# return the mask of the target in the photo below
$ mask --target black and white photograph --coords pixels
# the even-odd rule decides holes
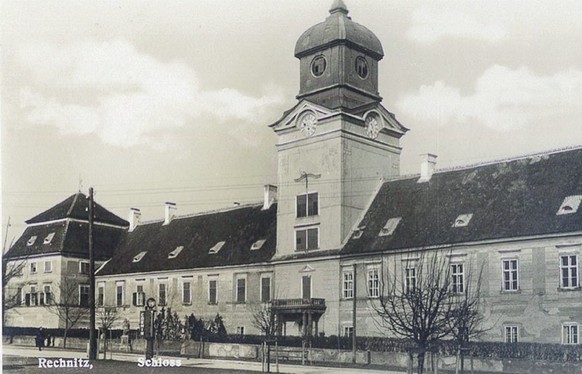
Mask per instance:
[[[105,0],[3,0],[0,5],[0,126],[2,278],[2,373],[172,373],[511,374],[582,373],[582,281],[582,2],[538,0],[294,0]]]

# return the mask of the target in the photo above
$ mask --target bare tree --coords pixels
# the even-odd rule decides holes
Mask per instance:
[[[454,307],[451,311],[451,314],[448,319],[452,337],[457,353],[457,371],[460,362],[460,369],[462,374],[464,371],[464,355],[465,349],[470,341],[478,337],[488,330],[483,327],[484,316],[481,311],[480,304],[481,298],[480,291],[483,267],[482,265],[476,277],[473,281],[473,273],[470,267],[466,273],[467,274],[462,284],[463,288],[457,291],[453,298]]]
[[[260,330],[262,335],[263,335],[268,339],[272,339],[276,333],[276,329],[275,316],[271,306],[271,302],[267,303],[255,303],[251,305],[252,316],[253,320],[252,321],[253,326]]]
[[[386,329],[395,335],[406,339],[415,344],[418,362],[418,373],[422,374],[424,370],[425,356],[426,352],[436,348],[440,339],[453,337],[454,331],[461,328],[461,320],[466,326],[473,321],[478,324],[478,298],[467,298],[465,303],[459,302],[456,296],[458,289],[454,289],[459,284],[453,284],[452,279],[450,257],[443,253],[421,253],[414,258],[411,253],[408,257],[402,258],[402,270],[395,265],[394,270],[388,275],[382,277],[381,287],[378,300],[374,307],[376,312],[381,318]],[[451,323],[451,317],[456,317],[457,323]],[[473,317],[465,318],[466,314]]]
[[[63,347],[66,348],[67,335],[70,330],[78,324],[78,322],[89,314],[89,309],[81,304],[79,292],[79,284],[73,277],[65,277],[63,280],[57,283],[58,298],[52,298],[49,303],[45,303],[45,308],[50,312],[58,316],[59,320],[64,323]]]
[[[100,328],[103,332],[104,338],[104,358],[106,358],[108,342],[107,335],[108,330],[110,330],[112,326],[119,318],[118,312],[116,307],[104,307],[98,309],[98,316],[100,323]]]
[[[21,305],[22,300],[21,299],[22,296],[18,286],[14,280],[16,278],[22,276],[22,272],[27,263],[27,259],[25,258],[14,260],[2,259],[2,311],[5,320],[7,311]]]

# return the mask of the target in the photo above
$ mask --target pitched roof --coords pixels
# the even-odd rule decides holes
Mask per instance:
[[[88,198],[83,193],[78,192],[45,211],[26,221],[27,224],[32,224],[52,221],[67,218],[72,218],[82,220],[88,220]],[[95,222],[101,222],[119,226],[127,226],[130,224],[123,219],[112,213],[100,205],[95,202],[94,213],[94,218]]]
[[[361,236],[353,235],[341,251],[345,254],[426,247],[476,241],[555,234],[582,231],[582,208],[571,214],[556,215],[566,197],[582,194],[582,149],[575,149],[460,169],[434,173],[429,182],[417,183],[418,177],[385,182],[358,226],[362,229]],[[378,235],[390,218],[401,218],[391,235]],[[459,215],[470,215],[464,218],[466,226],[454,227]]]
[[[36,225],[27,227],[24,232],[12,246],[3,258],[27,257],[38,255],[58,254],[67,255],[75,257],[89,258],[88,243],[88,223],[82,222],[60,221],[47,224]],[[93,231],[93,240],[94,255],[96,260],[106,260],[112,257],[118,243],[125,231],[124,229],[96,224]]]
[[[167,225],[163,225],[163,221],[141,224],[132,232],[126,234],[113,258],[99,271],[98,275],[123,274],[156,271],[198,268],[259,263],[270,260],[275,253],[276,237],[276,203],[267,210],[261,210],[262,205],[244,206],[229,210],[213,212],[197,215],[175,218]],[[209,250],[221,242],[225,242],[216,254],[210,254]],[[259,249],[250,249],[258,240],[266,240]],[[180,246],[184,248],[174,257],[168,255]],[[142,252],[146,252],[140,260],[134,262]]]

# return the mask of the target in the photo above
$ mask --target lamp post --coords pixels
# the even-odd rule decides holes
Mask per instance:
[[[146,349],[145,356],[146,360],[153,358],[154,354],[154,340],[155,336],[154,325],[156,303],[156,299],[149,297],[146,302],[144,314],[144,335],[146,339]]]

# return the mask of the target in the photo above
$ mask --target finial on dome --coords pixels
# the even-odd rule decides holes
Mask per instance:
[[[335,13],[340,12],[347,15],[349,12],[343,0],[334,0],[334,1],[329,11],[331,15]]]

